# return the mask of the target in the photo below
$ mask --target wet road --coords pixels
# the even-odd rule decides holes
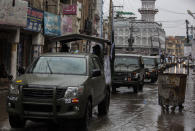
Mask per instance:
[[[117,88],[118,92],[116,94],[112,94],[111,99],[110,111],[107,117],[98,117],[96,107],[93,112],[93,116],[90,128],[90,131],[195,131],[195,75],[190,75],[188,78],[186,92],[186,97],[184,107],[184,111],[180,112],[176,109],[175,113],[161,111],[161,107],[158,104],[158,83],[153,84],[147,83],[145,84],[143,92],[139,92],[138,94],[134,94],[132,89],[125,88],[125,87],[118,89]],[[28,121],[25,129],[17,129],[20,130],[44,131],[51,130],[58,130],[75,131],[74,126],[56,127],[51,127],[44,123],[35,123]],[[0,92],[0,130],[11,130],[8,120],[8,118],[5,107],[6,96],[6,92]]]

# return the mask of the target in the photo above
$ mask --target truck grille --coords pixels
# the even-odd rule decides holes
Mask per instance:
[[[30,88],[32,87],[28,88],[29,87],[25,88],[22,89],[23,95],[24,98],[28,98],[43,99],[53,99],[54,89],[52,88],[41,88],[43,87]],[[59,99],[64,97],[64,92],[65,94],[66,89],[56,89],[56,99]]]
[[[24,104],[23,107],[25,111],[29,111],[38,112],[52,112],[53,109],[52,106],[48,105],[34,105],[28,104]]]
[[[58,99],[63,98],[65,93],[66,89],[56,89],[56,98]]]
[[[114,76],[114,80],[117,81],[124,81],[125,79],[126,77],[127,79],[128,74],[126,73],[115,73]]]
[[[38,104],[40,105],[30,104],[23,104],[24,111],[40,112],[53,112],[53,106],[51,105],[42,105]],[[60,106],[56,106],[56,112],[59,112],[60,110]]]

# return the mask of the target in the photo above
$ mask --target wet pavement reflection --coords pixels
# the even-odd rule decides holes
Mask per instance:
[[[148,82],[144,86],[143,92],[139,92],[138,94],[134,94],[131,88],[122,87],[117,89],[118,92],[116,94],[112,94],[111,98],[110,111],[107,117],[99,117],[97,111],[97,107],[93,111],[93,116],[90,127],[90,131],[195,131],[195,75],[192,75],[192,69],[191,72],[187,79],[186,94],[184,109],[182,112],[179,112],[177,108],[175,112],[166,112],[162,111],[160,106],[158,104],[158,83],[152,84]],[[55,131],[59,130],[68,131],[74,131],[74,125],[68,124],[66,126],[58,127],[54,125],[49,125],[45,123],[37,123],[28,121],[27,126],[23,129],[19,129],[17,130],[44,131]],[[7,130],[11,130],[8,120],[8,116],[7,115],[5,106],[6,98],[6,92],[0,92],[0,130],[4,129]],[[170,71],[175,71],[175,67],[171,67]],[[182,67],[178,70],[184,70]]]

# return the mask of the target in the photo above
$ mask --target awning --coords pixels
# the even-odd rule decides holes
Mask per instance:
[[[112,45],[111,44],[110,40],[103,39],[98,37],[88,36],[90,35],[78,34],[69,34],[67,35],[56,37],[49,39],[49,42],[53,43],[54,42],[60,42],[67,43],[73,41],[82,40],[86,40],[95,42],[103,44],[103,43],[107,43],[108,45]]]

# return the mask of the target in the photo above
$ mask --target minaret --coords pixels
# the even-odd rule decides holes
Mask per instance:
[[[158,11],[158,9],[155,9],[155,4],[156,0],[141,0],[142,4],[142,8],[138,10],[140,13],[142,17],[142,20],[149,22],[154,22],[155,18],[155,15]]]

